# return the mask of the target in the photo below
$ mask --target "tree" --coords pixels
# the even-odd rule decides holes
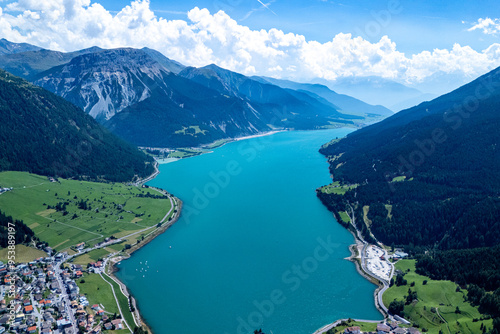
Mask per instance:
[[[393,314],[403,316],[404,314],[404,303],[403,301],[393,300],[390,304],[388,309],[391,314]]]

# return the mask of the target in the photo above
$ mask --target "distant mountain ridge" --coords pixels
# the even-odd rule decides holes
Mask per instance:
[[[266,77],[256,77],[257,80],[261,80],[284,88],[287,88],[299,91],[304,91],[315,96],[318,96],[326,100],[340,109],[338,110],[353,114],[364,116],[370,114],[375,115],[377,114],[385,117],[393,114],[392,111],[380,105],[371,105],[348,95],[339,94],[325,86],[326,85],[317,84],[297,83],[289,80],[282,80]]]
[[[0,55],[10,54],[14,54],[27,51],[34,51],[42,49],[36,46],[25,43],[13,43],[3,38],[1,39],[0,40]]]
[[[319,79],[315,80],[315,82],[322,84],[339,93],[351,96],[373,105],[381,105],[395,112],[414,106],[424,101],[431,99],[436,96],[432,94],[424,93],[418,89],[409,87],[397,82],[379,77],[368,76],[366,77],[344,77],[338,78],[334,81]]]
[[[11,170],[24,171],[44,175],[68,178],[81,178],[124,182],[149,175],[154,171],[152,159],[141,152],[136,148],[113,135],[80,109],[58,96],[42,88],[33,85],[0,69],[0,153],[0,171]]]

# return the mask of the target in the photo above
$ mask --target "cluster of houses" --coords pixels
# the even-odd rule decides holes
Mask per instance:
[[[21,334],[75,334],[79,333],[98,334],[103,330],[123,329],[122,320],[108,313],[107,315],[100,305],[90,305],[86,297],[79,294],[79,288],[75,280],[83,276],[84,270],[81,265],[75,264],[63,269],[59,268],[60,264],[68,255],[59,253],[55,256],[43,258],[24,264],[20,264],[13,268],[6,266],[0,261],[0,334],[6,333]],[[92,263],[89,268],[100,268],[103,263]]]
[[[418,329],[413,327],[407,328],[399,326],[401,323],[397,321],[388,321],[385,323],[377,324],[376,331],[363,332],[359,326],[354,326],[345,328],[344,334],[400,334],[422,334]]]

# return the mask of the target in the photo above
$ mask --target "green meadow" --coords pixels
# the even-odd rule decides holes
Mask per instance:
[[[478,309],[466,301],[467,291],[458,287],[454,282],[441,280],[433,280],[427,277],[415,273],[415,260],[400,260],[395,265],[396,269],[400,270],[405,273],[404,277],[407,281],[406,285],[399,286],[394,285],[387,290],[383,296],[383,301],[387,308],[393,300],[404,300],[410,289],[417,292],[417,300],[409,304],[404,306],[405,318],[409,320],[414,324],[418,324],[421,329],[424,328],[428,330],[428,333],[458,333],[469,334],[481,333],[481,324],[491,329],[492,325],[492,320],[481,320],[483,316],[479,313]],[[423,281],[427,281],[425,285]],[[414,286],[410,285],[414,282]]]
[[[343,195],[349,190],[354,189],[358,186],[357,184],[349,185],[342,185],[337,181],[322,187],[320,189],[323,193],[330,194],[334,194]]]
[[[73,246],[84,241],[88,247],[102,241],[107,237],[113,236],[119,238],[143,229],[154,226],[159,223],[170,209],[171,205],[169,199],[153,189],[136,187],[119,183],[100,183],[83,181],[59,179],[55,182],[51,182],[49,178],[24,172],[1,172],[0,177],[0,187],[10,187],[14,189],[0,195],[0,210],[16,219],[21,220],[34,231],[36,236],[57,251],[69,250]]]
[[[85,274],[81,279],[77,279],[76,282],[80,289],[80,294],[84,294],[87,298],[90,304],[91,305],[96,304],[100,304],[104,307],[104,311],[114,314],[115,313],[119,314],[117,304],[113,295],[110,285],[103,280],[100,275],[96,274]]]

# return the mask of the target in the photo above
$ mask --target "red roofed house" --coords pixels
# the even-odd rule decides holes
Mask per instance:
[[[344,333],[347,334],[360,334],[361,332],[360,327],[358,326],[352,326],[354,327],[349,327],[344,330]]]
[[[32,333],[36,332],[37,327],[36,326],[32,326],[27,328],[28,332],[28,333]]]
[[[112,320],[111,322],[117,330],[118,329],[123,329],[122,323],[121,319],[114,319],[116,320]]]
[[[25,306],[24,311],[24,313],[29,314],[31,314],[33,311],[33,306],[29,305],[27,306]]]

